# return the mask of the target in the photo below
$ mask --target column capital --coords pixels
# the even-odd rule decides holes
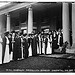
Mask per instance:
[[[63,5],[66,6],[66,5],[69,6],[69,3],[65,2],[63,2]]]
[[[32,6],[30,5],[25,8],[28,8],[29,11],[32,11]]]
[[[63,4],[66,3],[64,4],[68,4],[68,2],[63,2]]]
[[[5,13],[5,14],[8,18],[10,15],[9,13]]]
[[[32,7],[29,7],[28,10],[31,11],[32,11]]]

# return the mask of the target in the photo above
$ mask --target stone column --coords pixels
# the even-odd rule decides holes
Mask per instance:
[[[63,42],[68,41],[66,42],[70,43],[69,30],[69,4],[67,3],[63,3],[62,6],[62,24],[63,28],[62,26],[63,30]]]
[[[75,49],[75,3],[72,3],[72,47],[74,47]]]
[[[7,25],[6,23],[7,27],[6,25],[6,31],[9,31],[10,33],[10,16],[11,15],[7,14]]]
[[[28,10],[28,34],[32,32],[33,30],[33,14],[32,7],[29,7]]]
[[[0,34],[4,33],[5,31],[5,25],[6,17],[3,13],[3,15],[0,15]]]

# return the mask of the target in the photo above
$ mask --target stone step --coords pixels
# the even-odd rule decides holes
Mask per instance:
[[[74,48],[72,49],[68,49],[67,48],[66,53],[74,53],[75,55],[75,49]]]

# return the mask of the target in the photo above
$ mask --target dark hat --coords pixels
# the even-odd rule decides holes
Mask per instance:
[[[26,36],[28,34],[23,34],[23,36]]]
[[[32,35],[33,34],[28,34],[28,36]]]
[[[7,30],[4,34],[7,36],[9,33]]]
[[[11,33],[15,33],[15,31],[11,31]]]

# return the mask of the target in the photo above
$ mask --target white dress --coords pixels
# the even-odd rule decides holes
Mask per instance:
[[[13,44],[14,40],[14,36],[12,36],[12,51],[10,56],[10,60],[13,60],[13,46],[14,42]]]
[[[43,41],[42,46],[42,53],[45,54],[45,43]]]
[[[32,56],[32,51],[31,44],[30,42],[29,52],[29,56]]]
[[[39,54],[41,54],[41,39],[39,35]]]
[[[37,43],[37,54],[40,54],[40,49]]]
[[[23,39],[21,37],[21,46],[22,56],[22,60],[23,58],[23,46],[22,42],[23,44]]]
[[[9,50],[9,41],[7,37],[6,38],[6,46],[5,51],[4,62],[2,63],[6,63],[10,62]]]
[[[9,53],[10,61],[14,60],[13,59],[13,53],[12,51],[10,55]]]
[[[48,37],[48,41],[47,50],[47,54],[52,54],[52,49],[50,45],[49,39]]]
[[[3,43],[1,36],[0,37],[0,64],[2,64],[2,41]]]

